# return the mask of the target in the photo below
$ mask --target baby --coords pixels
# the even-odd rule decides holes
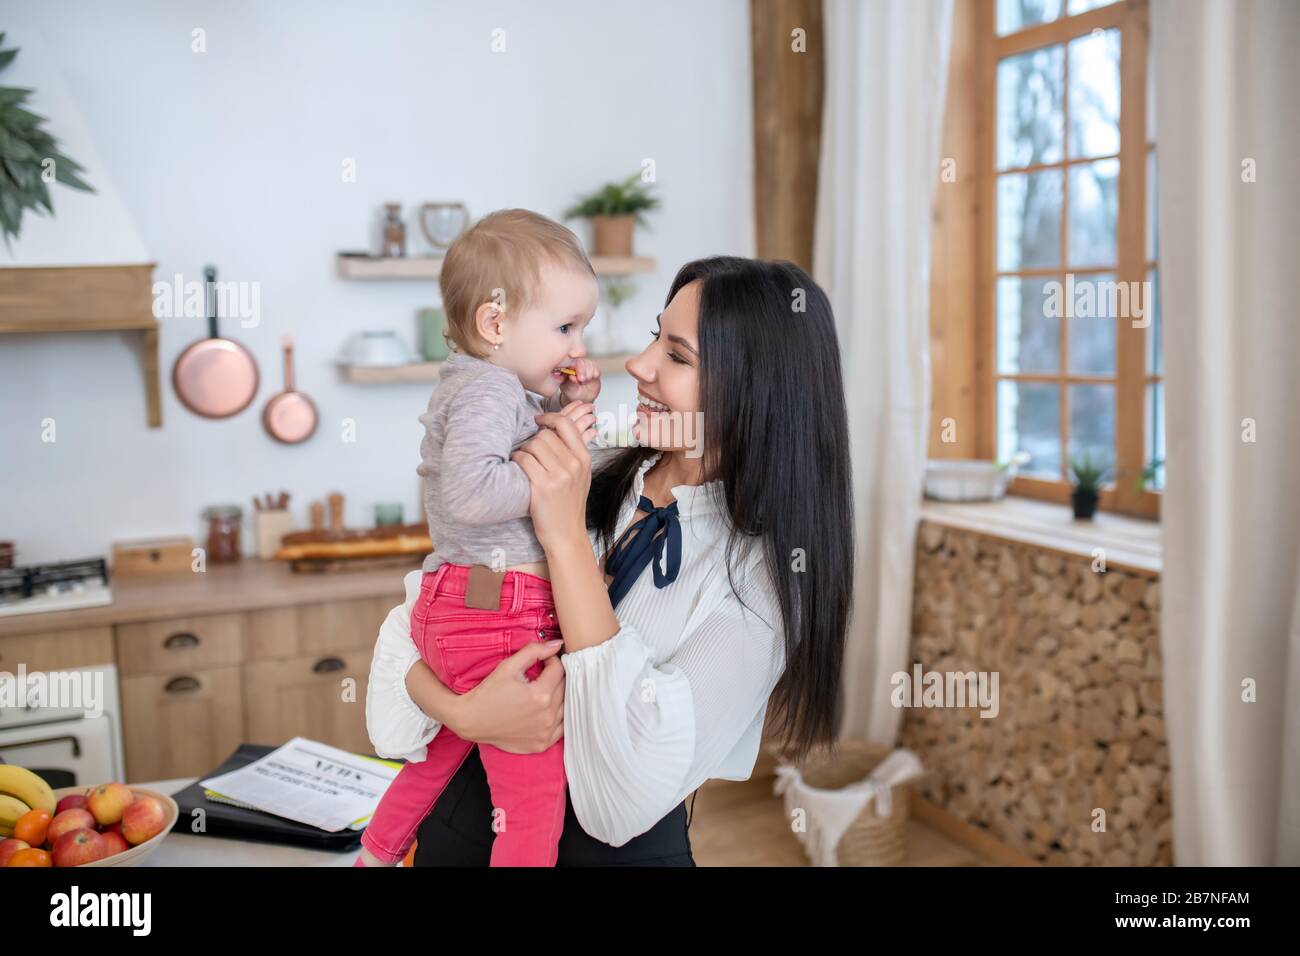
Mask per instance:
[[[423,477],[423,499],[435,551],[424,560],[420,595],[411,611],[411,635],[422,658],[444,684],[460,695],[472,689],[501,662],[531,641],[560,639],[544,553],[531,528],[529,480],[510,454],[539,430],[534,417],[545,411],[561,411],[579,423],[600,391],[599,369],[585,357],[582,334],[597,308],[598,289],[593,270],[575,236],[560,224],[527,210],[509,209],[487,215],[452,243],[439,278],[453,352],[440,369],[440,382],[420,420],[426,426],[417,473]],[[566,808],[562,739],[540,754],[513,754],[483,743],[479,748],[494,804],[492,866],[554,866]],[[406,855],[420,825],[472,747],[443,724],[428,746],[425,761],[406,763],[386,792],[362,836],[363,849],[354,865],[395,865]],[[534,680],[543,667],[538,661],[525,674]]]

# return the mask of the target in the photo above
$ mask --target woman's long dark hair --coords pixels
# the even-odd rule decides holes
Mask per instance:
[[[726,551],[728,579],[735,591],[733,561],[749,538],[761,537],[765,563],[776,589],[785,642],[785,671],[773,695],[775,726],[789,755],[798,758],[815,745],[833,742],[839,713],[838,691],[852,591],[854,558],[848,427],[838,344],[831,307],[823,290],[796,264],[732,257],[712,257],[688,263],[676,274],[665,304],[686,284],[699,279],[700,406],[703,412],[705,480],[721,479],[730,529]],[[656,449],[636,447],[619,454],[593,475],[586,518],[607,552],[612,545],[619,509],[632,491],[638,468]]]

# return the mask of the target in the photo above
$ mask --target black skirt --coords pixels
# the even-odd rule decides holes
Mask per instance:
[[[492,803],[487,778],[477,750],[473,748],[419,828],[413,866],[488,867],[494,835],[492,828]],[[578,821],[566,792],[565,820],[558,850],[557,866],[695,866],[689,839],[689,820],[685,800],[650,829],[619,847],[614,847],[589,836]]]

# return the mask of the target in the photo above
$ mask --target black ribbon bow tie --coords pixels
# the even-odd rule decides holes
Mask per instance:
[[[632,526],[627,534],[612,550],[606,562],[606,572],[614,577],[608,588],[612,606],[616,607],[640,576],[647,564],[652,564],[655,588],[663,588],[675,580],[680,569],[681,559],[681,532],[678,517],[678,505],[677,501],[657,509],[645,495],[639,497],[638,509],[647,513]],[[661,569],[665,547],[667,551],[666,569]]]

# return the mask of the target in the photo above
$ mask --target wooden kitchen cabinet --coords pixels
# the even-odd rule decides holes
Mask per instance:
[[[248,612],[247,660],[280,660],[310,655],[322,655],[364,648],[373,649],[381,623],[392,608],[405,600],[403,595],[322,602]]]
[[[16,675],[21,663],[27,673],[84,667],[114,663],[112,629],[106,626],[70,629],[46,633],[22,634],[0,637],[0,670]]]
[[[122,625],[117,628],[118,667],[121,674],[127,676],[169,673],[238,664],[244,660],[245,616],[242,612],[188,617]]]
[[[209,774],[245,740],[242,669],[238,665],[179,673],[124,676],[120,681],[122,701],[124,744],[128,781],[156,780]]]
[[[197,776],[213,772],[242,742],[280,745],[299,734],[359,753],[373,753],[365,726],[364,703],[370,663],[379,629],[389,611],[404,601],[404,570],[389,568],[326,574],[295,574],[282,562],[245,559],[230,565],[210,565],[205,572],[142,577],[114,576],[112,605],[0,620],[0,669],[15,672],[21,660],[31,672],[113,662],[118,668],[127,782]],[[350,679],[350,699],[344,700],[344,679]]]
[[[366,647],[345,652],[309,655],[283,660],[249,662],[244,667],[244,692],[247,741],[256,744],[279,745],[296,736],[306,737],[359,753],[372,753],[365,720],[365,698],[372,648]]]

